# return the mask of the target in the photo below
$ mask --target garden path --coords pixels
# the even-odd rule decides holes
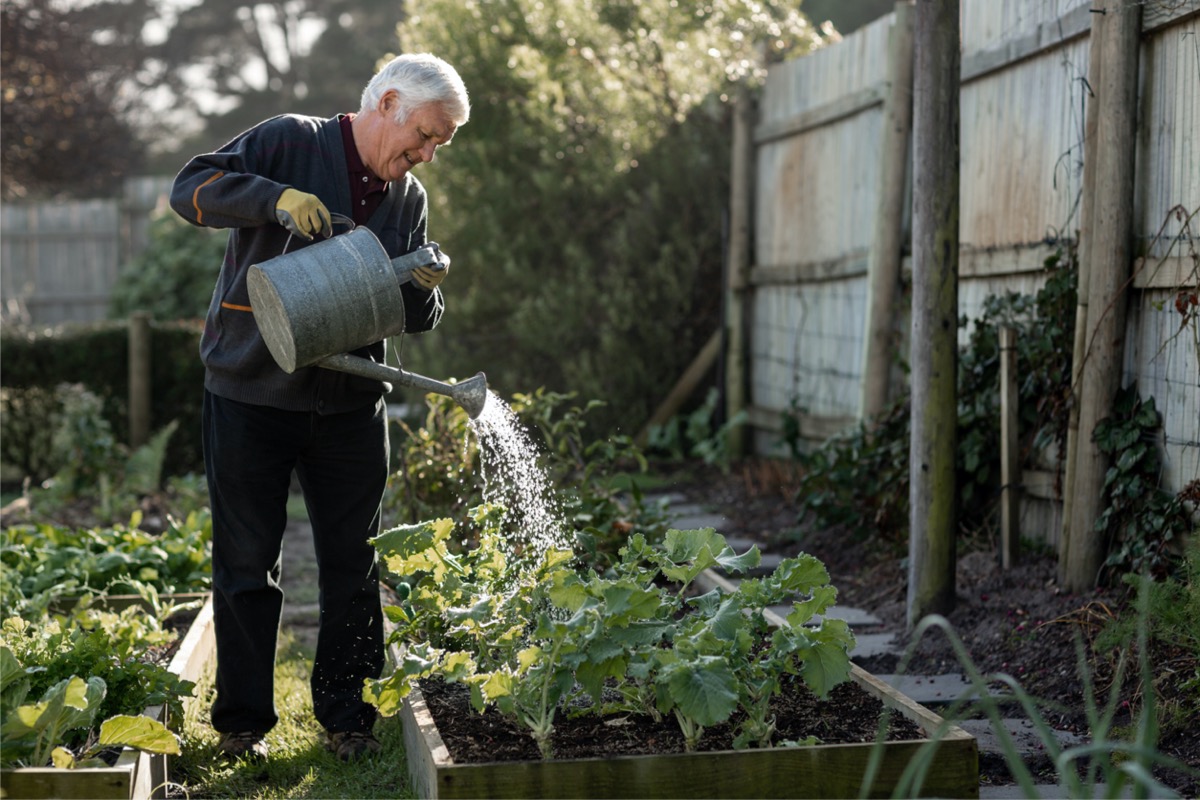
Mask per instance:
[[[284,536],[281,584],[285,597],[282,624],[283,629],[294,637],[296,641],[310,657],[315,653],[316,640],[319,618],[319,597],[317,565],[311,527],[308,519],[290,519]]]

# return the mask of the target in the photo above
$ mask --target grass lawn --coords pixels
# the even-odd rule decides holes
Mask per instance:
[[[209,714],[213,692],[211,669],[196,691],[197,700],[190,704],[182,727],[183,755],[170,761],[170,797],[210,798],[413,798],[407,773],[400,718],[381,719],[375,733],[383,745],[383,753],[360,762],[345,764],[323,748],[321,727],[313,717],[309,683],[313,657],[285,631],[281,636],[276,669],[276,706],[281,722],[266,736],[271,755],[265,764],[242,762],[229,763],[215,753],[219,735],[210,727]]]

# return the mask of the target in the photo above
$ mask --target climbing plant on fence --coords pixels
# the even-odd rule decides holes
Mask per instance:
[[[967,529],[990,525],[999,492],[999,327],[1016,326],[1022,454],[1027,460],[1035,450],[1060,448],[1065,442],[1068,417],[1077,266],[1072,250],[1062,250],[1046,260],[1047,281],[1034,296],[1011,293],[988,298],[972,327],[967,345],[960,350],[958,370],[958,485],[961,525]],[[800,449],[797,426],[785,426],[785,436],[804,473],[796,490],[802,514],[823,525],[845,525],[854,521],[862,535],[876,535],[900,545],[907,540],[909,483],[910,413],[907,398],[896,401],[879,417],[808,452]]]

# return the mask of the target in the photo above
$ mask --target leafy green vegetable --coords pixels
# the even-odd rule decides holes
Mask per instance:
[[[409,590],[402,605],[389,607],[386,614],[397,626],[388,641],[404,646],[404,656],[393,674],[367,683],[363,696],[386,716],[397,711],[417,680],[432,678],[467,684],[476,711],[492,706],[525,724],[547,758],[556,714],[569,707],[572,713],[643,712],[658,718],[670,713],[678,720],[689,749],[695,748],[707,727],[730,719],[739,708],[746,712],[737,746],[770,746],[773,729],[767,710],[770,698],[781,690],[781,676],[798,673],[819,697],[848,676],[854,638],[844,621],[825,619],[813,624],[837,598],[824,566],[810,554],[784,560],[772,575],[743,581],[738,589],[689,597],[688,589],[700,573],[715,566],[736,574],[758,565],[761,556],[755,548],[738,555],[715,530],[669,530],[658,548],[636,533],[619,552],[620,559],[602,575],[573,568],[574,554],[566,550],[546,549],[528,569],[505,568],[497,509],[479,506],[471,515],[482,530],[477,547],[453,558],[446,549],[455,525],[446,518],[387,531],[373,541],[390,568],[405,578]],[[765,609],[791,601],[789,625],[775,630],[767,621]]]

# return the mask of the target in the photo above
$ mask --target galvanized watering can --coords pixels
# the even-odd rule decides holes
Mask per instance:
[[[373,232],[363,226],[346,233],[250,267],[247,278],[250,301],[258,328],[272,356],[286,373],[313,365],[378,380],[397,383],[452,397],[474,420],[482,412],[487,400],[486,376],[481,372],[461,383],[449,384],[353,355],[347,352],[404,332],[404,307],[401,285],[412,280],[411,271],[419,266],[445,270],[450,262],[434,242],[391,260]]]

